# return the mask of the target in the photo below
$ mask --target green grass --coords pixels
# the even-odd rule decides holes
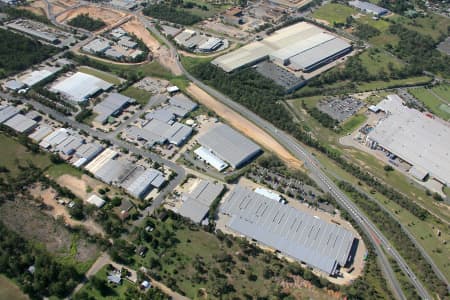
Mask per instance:
[[[131,86],[129,87],[120,93],[122,94],[129,97],[134,98],[138,103],[142,105],[146,105],[150,99],[152,95],[151,93],[145,90]]]
[[[419,17],[412,19],[397,15],[390,17],[390,19],[394,20],[397,24],[401,24],[410,29],[418,32],[421,34],[430,36],[436,40],[442,35],[447,35],[447,30],[450,25],[450,19],[431,13],[427,13],[427,17]]]
[[[376,20],[375,21],[372,17],[372,15],[367,15],[365,16],[361,16],[360,18],[356,19],[356,22],[360,24],[366,24],[371,26],[377,29],[382,33],[384,33],[388,31],[390,24],[390,23],[382,19]]]
[[[0,275],[0,299],[22,300],[30,299],[29,298],[29,297],[23,293],[17,285],[15,285],[13,281],[2,275]]]
[[[427,76],[419,76],[415,77],[412,77],[404,79],[393,80],[387,81],[373,81],[371,82],[358,84],[357,91],[361,92],[392,88],[402,86],[407,86],[427,84],[427,83],[431,82],[432,78]]]
[[[46,170],[46,174],[55,179],[56,179],[65,174],[71,175],[80,179],[83,173],[82,171],[70,165],[65,163],[60,163],[62,164],[56,164],[52,165]]]
[[[187,70],[191,70],[197,65],[211,62],[214,58],[215,57],[190,57],[181,55],[180,58],[183,65]]]
[[[95,76],[106,81],[115,85],[117,85],[121,83],[121,79],[111,74],[98,70],[88,67],[83,66],[78,68],[79,71],[87,74]]]
[[[347,17],[359,13],[356,9],[346,5],[334,3],[329,3],[322,6],[313,13],[313,17],[317,19],[324,20],[328,22],[332,25],[335,23],[345,23]]]
[[[35,154],[31,152],[24,146],[12,138],[0,133],[0,165],[5,167],[10,170],[12,175],[18,174],[18,165],[25,165],[24,162],[30,162],[40,168],[44,169],[51,165],[48,153]]]
[[[370,49],[359,55],[359,57],[361,60],[362,64],[368,71],[372,75],[376,75],[383,71],[389,74],[390,72],[388,67],[390,63],[395,69],[399,69],[403,67],[404,63],[395,57],[386,52],[382,49],[378,48],[368,48]]]
[[[185,2],[192,2],[196,4],[202,6],[204,5],[209,9],[207,10],[200,9],[196,7],[192,9],[183,9],[183,10],[198,16],[204,19],[212,17],[224,11],[228,8],[232,6],[233,5],[227,4],[215,4],[208,1],[196,0],[190,0]]]
[[[398,36],[386,32],[371,38],[370,37],[369,42],[372,44],[376,46],[383,47],[389,44],[393,46],[394,47],[398,44],[400,40]]]
[[[428,109],[437,116],[445,120],[450,120],[450,112],[442,109],[445,106],[450,103],[450,89],[448,85],[441,86],[432,89],[435,94],[432,93],[429,89],[423,88],[410,89],[409,92],[422,102],[423,102]],[[445,100],[447,100],[447,104],[445,104]],[[439,97],[435,96],[436,93]]]
[[[133,286],[133,284],[127,280],[122,280],[122,285],[115,286],[108,284],[110,288],[109,294],[102,296],[100,292],[88,282],[78,293],[85,292],[94,299],[124,299],[125,293],[128,288]],[[103,280],[107,280],[107,266],[105,266],[94,276]]]
[[[341,126],[340,134],[347,134],[352,132],[358,127],[364,123],[367,119],[367,116],[363,114],[356,114],[349,119],[344,122]]]

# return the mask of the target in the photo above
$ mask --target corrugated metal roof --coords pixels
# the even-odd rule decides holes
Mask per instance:
[[[220,172],[228,167],[228,164],[213,154],[211,151],[204,147],[199,147],[193,152],[197,155],[203,160],[207,163],[209,164]]]
[[[39,142],[47,136],[53,132],[53,128],[49,126],[45,125],[39,125],[33,133],[29,135],[29,138],[36,142]]]
[[[94,105],[93,111],[98,114],[95,119],[96,122],[103,123],[111,116],[118,113],[128,104],[135,101],[134,100],[121,94],[117,93],[111,93],[101,102],[95,106]]]
[[[351,232],[339,226],[324,221],[287,205],[284,205],[256,193],[241,186],[236,186],[227,197],[220,209],[222,213],[233,216],[227,226],[233,230],[274,248],[287,255],[330,274],[334,274],[338,265],[344,266],[348,260],[355,237]]]
[[[261,148],[255,143],[238,132],[227,125],[223,124],[218,124],[198,138],[198,142],[203,146],[209,149],[217,156],[230,164],[233,168],[239,167],[246,162],[261,152]]]
[[[13,117],[19,113],[19,109],[13,106],[7,106],[0,110],[0,123],[3,123]]]
[[[23,115],[19,114],[17,114],[5,122],[4,125],[5,125],[20,133],[26,132],[30,130],[34,127],[36,126],[37,122]]]

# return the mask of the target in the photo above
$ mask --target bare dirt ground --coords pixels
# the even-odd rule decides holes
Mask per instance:
[[[43,0],[37,0],[33,2],[28,6],[19,7],[22,9],[27,10],[31,12],[41,16],[45,16],[46,14],[46,9],[47,7]]]
[[[158,41],[152,36],[141,22],[138,21],[136,17],[133,17],[130,21],[121,26],[123,27],[122,28],[129,33],[131,33],[135,35],[144,42],[147,47],[154,53],[155,52],[159,49],[160,45]]]
[[[37,196],[50,209],[45,211],[49,215],[55,219],[63,217],[65,223],[71,226],[82,226],[86,228],[91,234],[99,234],[104,236],[105,234],[102,228],[96,223],[90,219],[83,221],[79,221],[72,219],[70,215],[66,209],[62,204],[58,203],[56,197],[57,193],[53,188],[48,188],[43,190],[40,184],[37,184],[34,188],[30,190],[31,194]]]
[[[303,165],[303,163],[297,159],[290,153],[271,136],[251,122],[239,114],[218,101],[194,84],[190,84],[187,90],[191,95],[201,103],[216,113],[240,131],[267,149],[277,154],[282,160],[286,162],[289,167],[301,169]]]
[[[72,246],[72,236],[68,230],[63,225],[52,218],[39,209],[37,202],[30,200],[20,198],[13,201],[6,201],[0,208],[0,218],[7,227],[16,232],[26,239],[43,244],[50,253],[57,253],[63,256],[67,255]],[[94,244],[90,244],[80,239],[77,243],[76,252],[74,259],[79,262],[84,262],[95,256],[98,250]]]
[[[172,56],[170,50],[166,47],[168,46],[161,46],[158,52],[155,56],[158,61],[165,67],[171,71],[174,75],[179,76],[183,74],[182,70],[179,68],[177,62],[176,63],[177,58]]]
[[[53,3],[52,4],[52,5],[56,5],[64,9],[66,9],[79,4],[79,1],[75,0],[50,0],[49,2]]]
[[[126,14],[118,11],[99,7],[95,6],[81,6],[65,12],[57,17],[57,22],[62,23],[70,20],[81,14],[89,14],[91,17],[100,19],[106,23],[107,25],[111,25],[117,23],[121,19],[126,16]]]
[[[88,196],[88,192],[87,191],[89,186],[94,192],[105,185],[100,182],[84,174],[82,175],[81,179],[68,174],[64,174],[57,179],[57,183],[69,189],[78,197],[83,200],[86,200]]]

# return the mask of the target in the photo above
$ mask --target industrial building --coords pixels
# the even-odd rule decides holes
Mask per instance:
[[[32,36],[52,44],[57,44],[59,41],[56,35],[45,30],[41,30],[38,28],[47,27],[42,24],[34,21],[22,19],[18,19],[6,24],[6,27]]]
[[[0,107],[0,123],[4,123],[5,122],[11,118],[17,115],[20,111],[16,107],[12,106],[8,106],[4,107]]]
[[[113,85],[107,82],[92,75],[86,74],[81,72],[77,72],[69,77],[55,84],[51,89],[51,91],[59,93],[65,97],[70,101],[77,103],[82,103],[87,101],[91,97],[96,95],[101,92],[109,90]]]
[[[199,144],[209,150],[211,154],[228,163],[234,168],[240,168],[261,153],[262,151],[260,147],[252,141],[230,127],[224,124],[217,124],[208,131],[199,137],[198,140]]]
[[[194,151],[195,155],[205,162],[213,167],[218,171],[221,172],[227,168],[228,164],[222,160],[212,153],[212,151],[206,148],[201,146]]]
[[[117,152],[113,150],[108,148],[109,149],[106,149],[93,159],[85,168],[88,171],[93,174],[94,174],[108,161],[117,157],[118,153]]]
[[[238,185],[229,194],[220,208],[220,212],[231,217],[226,226],[232,230],[258,242],[275,249],[288,256],[332,276],[337,276],[341,267],[347,267],[353,262],[359,240],[349,231],[335,224],[327,222],[287,205],[285,205]]]
[[[25,88],[27,86],[24,83],[19,80],[12,79],[14,80],[10,80],[4,83],[4,87],[8,89],[16,92],[20,90],[21,89]]]
[[[156,119],[152,119],[142,128],[156,136],[161,136],[163,140],[173,145],[180,146],[185,143],[192,133],[192,128],[181,123],[177,122],[170,124],[160,121]]]
[[[78,158],[73,164],[76,167],[80,167],[88,163],[89,162],[102,152],[104,148],[99,144],[98,144],[94,142],[90,143],[82,144],[77,150],[76,148],[75,157]]]
[[[32,87],[37,84],[44,80],[49,78],[54,75],[62,69],[63,68],[57,67],[45,67],[44,69],[38,70],[33,71],[24,75],[19,78],[19,81],[26,85],[28,87]]]
[[[45,125],[39,125],[34,131],[34,132],[29,135],[29,138],[36,142],[40,142],[42,140],[47,136],[53,132],[53,128],[49,126]]]
[[[136,198],[142,199],[154,188],[160,188],[164,184],[165,180],[163,173],[157,170],[153,169],[146,169],[142,167],[138,167],[120,184],[129,194]]]
[[[111,93],[103,100],[98,104],[94,106],[93,110],[97,115],[94,120],[96,123],[103,124],[107,122],[109,118],[115,116],[119,115],[122,111],[124,109],[130,104],[135,102],[135,100],[129,97],[127,97],[118,93]]]
[[[359,9],[363,11],[364,12],[372,14],[378,17],[389,13],[389,10],[386,9],[382,7],[376,5],[372,3],[363,1],[356,0],[354,1],[349,1],[349,5]]]
[[[227,72],[231,72],[244,67],[253,65],[259,62],[269,59],[277,64],[287,66],[296,71],[311,72],[319,67],[332,61],[343,55],[351,52],[352,48],[351,44],[335,36],[321,28],[305,22],[301,22],[274,32],[273,34],[261,41],[256,41],[213,60],[212,63]]]
[[[206,35],[202,34],[190,29],[186,29],[175,36],[174,40],[177,44],[195,52],[213,52],[218,50],[228,48],[228,42],[227,40],[215,37],[210,37]]]
[[[37,122],[21,114],[16,114],[5,122],[3,124],[9,127],[15,131],[19,133],[23,133],[25,134],[29,133],[37,126]]]
[[[224,189],[224,185],[219,183],[215,183],[205,180],[200,180],[190,193],[185,193],[182,197],[183,205],[176,211],[181,215],[192,220],[192,221],[196,223],[200,223],[205,217],[208,213],[210,206],[220,195]]]
[[[380,147],[399,157],[416,168],[424,170],[432,177],[444,184],[450,186],[450,149],[449,145],[450,137],[450,127],[446,122],[403,105],[402,100],[398,95],[389,95],[386,99],[381,101],[377,106],[380,110],[385,112],[386,116],[382,119],[367,136],[367,144],[372,148]]]
[[[90,53],[95,54],[103,53],[111,47],[111,42],[106,39],[100,38],[96,38],[84,46],[83,45],[82,50]]]

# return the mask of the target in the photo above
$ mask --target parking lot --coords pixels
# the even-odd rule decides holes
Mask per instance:
[[[321,100],[317,106],[319,110],[327,114],[332,118],[340,122],[341,122],[352,116],[358,112],[364,106],[363,102],[352,97],[346,97],[344,98],[334,98],[327,100]]]

